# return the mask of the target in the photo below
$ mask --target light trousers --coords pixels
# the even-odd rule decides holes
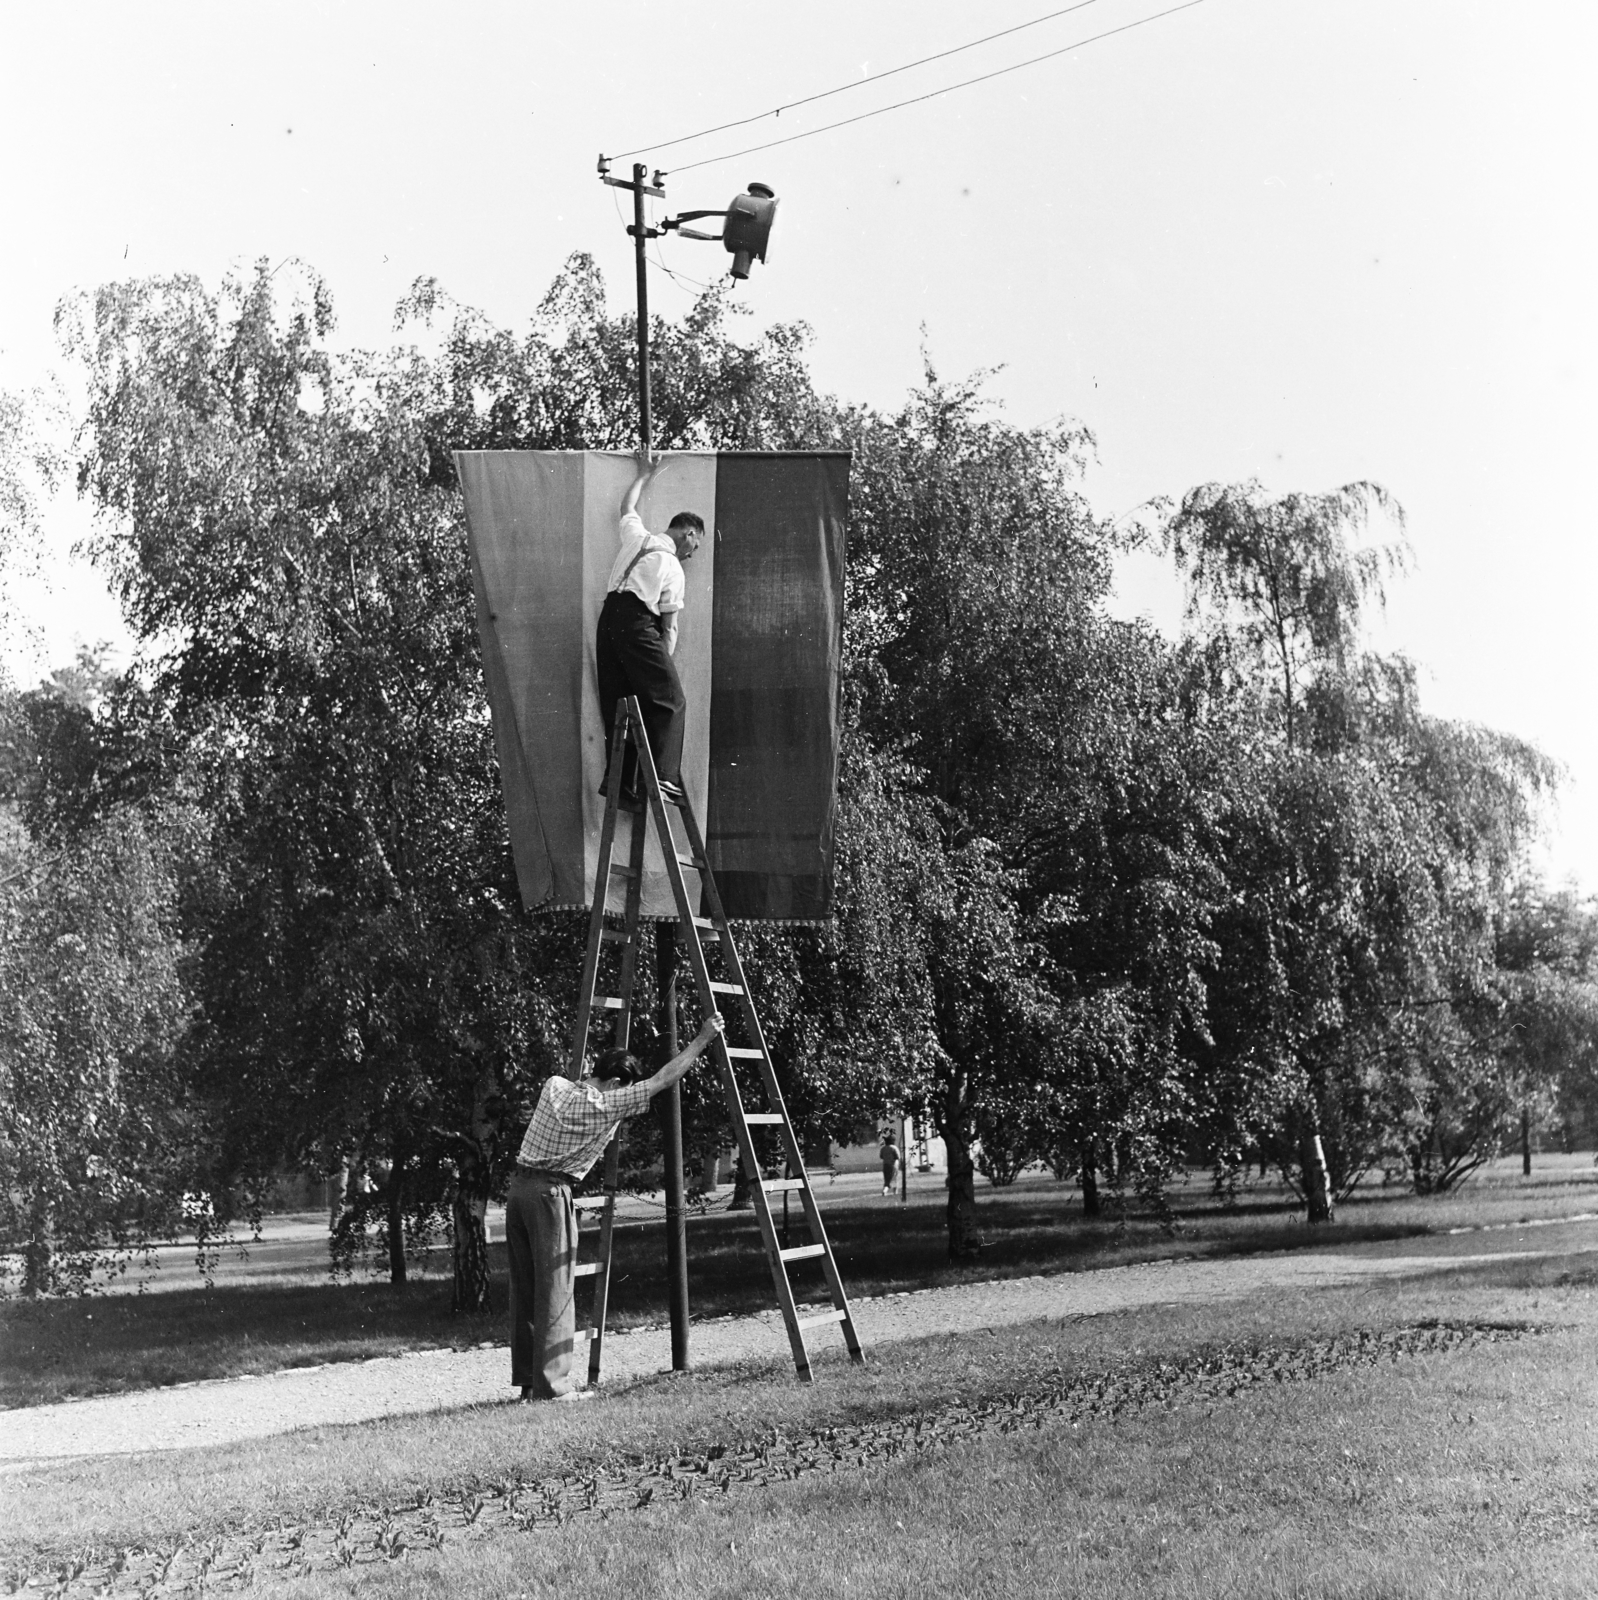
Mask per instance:
[[[573,1268],[577,1262],[578,1234],[571,1186],[540,1175],[517,1173],[510,1182],[505,1211],[506,1235],[509,1254],[512,1384],[530,1388],[538,1398],[552,1398],[583,1383],[571,1377],[576,1338]]]

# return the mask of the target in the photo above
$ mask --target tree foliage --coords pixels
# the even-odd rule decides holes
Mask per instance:
[[[213,1221],[203,1206],[185,1205],[191,1174],[209,1166],[203,1126],[178,1065],[176,1047],[189,1014],[184,947],[177,928],[177,854],[186,845],[191,820],[167,813],[148,816],[116,806],[70,840],[54,844],[12,841],[0,864],[0,1170],[0,1233],[20,1251],[20,1288],[34,1294],[87,1286],[102,1272],[123,1270],[149,1240],[194,1224],[204,1258]]]
[[[740,340],[730,297],[712,291],[680,322],[651,325],[659,447],[852,450],[836,916],[827,928],[751,930],[745,952],[791,1110],[817,1139],[902,1108],[930,1117],[950,1152],[950,1251],[978,1248],[975,1172],[1001,1185],[1032,1161],[1159,1202],[1178,1162],[1208,1161],[1225,1188],[1250,1158],[1270,1158],[1324,1210],[1375,1167],[1432,1190],[1460,1181],[1532,1100],[1569,1119],[1597,1100],[1592,911],[1523,885],[1521,859],[1555,770],[1523,742],[1423,713],[1409,664],[1362,649],[1362,618],[1405,559],[1399,508],[1374,484],[1272,499],[1257,484],[1202,486],[1163,513],[1163,541],[1190,578],[1190,632],[1175,643],[1106,610],[1116,538],[1078,488],[1093,440],[1079,424],[1017,428],[986,400],[982,376],[951,383],[932,369],[897,411],[844,406],[813,387],[802,324]],[[582,918],[527,918],[517,903],[482,683],[452,451],[462,448],[630,448],[634,438],[634,319],[609,313],[593,262],[573,256],[524,331],[502,330],[421,280],[398,311],[403,344],[383,354],[334,354],[331,298],[310,272],[259,268],[213,292],[188,276],[114,284],[62,308],[61,329],[89,384],[78,483],[99,514],[95,548],[142,643],[134,669],[112,679],[90,657],[48,689],[10,701],[4,1137],[39,1147],[5,1225],[30,1245],[30,1286],[51,1288],[109,1244],[137,1245],[198,1207],[221,1228],[286,1164],[347,1179],[340,1259],[376,1244],[403,1279],[407,1245],[444,1226],[454,1239],[457,1307],[481,1308],[487,1291],[483,1218],[541,1082],[563,1059]],[[709,1079],[685,1092],[690,1143],[727,1138]],[[653,1132],[640,1123],[631,1155],[652,1160]],[[98,874],[117,888],[97,905],[82,887]]]

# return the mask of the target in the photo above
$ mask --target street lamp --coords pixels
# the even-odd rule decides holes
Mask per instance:
[[[734,258],[729,274],[736,280],[747,280],[752,259],[765,262],[767,245],[775,216],[777,202],[774,192],[764,183],[750,182],[745,193],[736,196],[725,211],[690,211],[662,222],[662,231],[676,231],[683,237],[714,242],[719,240]],[[716,216],[727,218],[722,234],[708,234],[684,227],[683,223]]]
[[[778,202],[772,188],[754,181],[723,210],[694,210],[663,221],[658,229],[645,226],[644,197],[665,198],[665,172],[655,170],[651,181],[645,164],[633,163],[631,180],[610,176],[608,158],[599,155],[598,173],[603,183],[632,192],[634,199],[634,222],[626,228],[635,246],[640,444],[645,453],[651,448],[652,424],[649,370],[646,241],[672,231],[686,238],[722,243],[733,258],[729,274],[736,280],[746,280],[754,260],[764,263]],[[721,234],[702,232],[684,224],[714,217],[726,218]]]

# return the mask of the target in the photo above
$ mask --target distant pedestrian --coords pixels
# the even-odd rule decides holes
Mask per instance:
[[[883,1177],[883,1195],[889,1195],[893,1192],[898,1178],[901,1155],[891,1130],[883,1133],[879,1153]]]

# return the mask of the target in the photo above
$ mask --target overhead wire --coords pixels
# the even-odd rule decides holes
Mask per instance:
[[[774,148],[841,128],[978,84],[992,80],[1164,19],[1202,4],[1206,0],[1185,0],[1181,4],[1014,64],[904,100],[790,136],[693,162],[671,169],[672,175]]]
[[[711,135],[752,124],[867,85],[880,83],[886,79],[1048,22],[1098,3],[1100,0],[1079,0],[1074,4],[972,41],[867,77],[781,105],[775,108],[656,144],[648,144],[608,156],[609,160],[619,160],[648,151],[655,152]]]

